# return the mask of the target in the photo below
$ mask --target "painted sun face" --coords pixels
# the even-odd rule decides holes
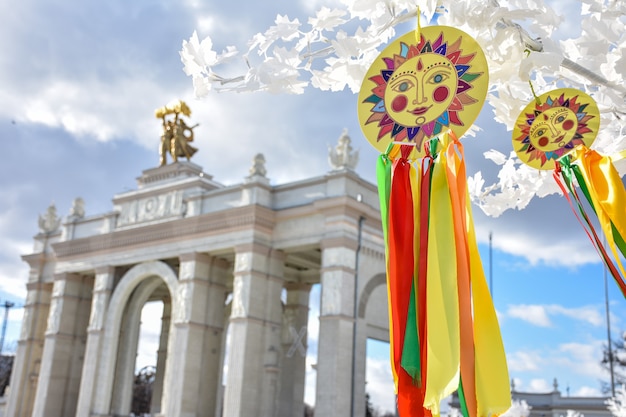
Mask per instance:
[[[473,38],[456,28],[445,26],[422,27],[418,34],[414,31],[407,33],[390,43],[378,56],[367,71],[360,89],[357,107],[359,121],[365,137],[378,151],[385,152],[391,142],[409,142],[415,149],[410,158],[417,158],[425,154],[424,142],[450,130],[459,138],[469,129],[478,116],[487,93],[489,83],[487,63],[483,51]]]
[[[588,147],[593,143],[598,132],[600,121],[598,106],[590,96],[580,91],[573,89],[565,88],[550,91],[530,102],[519,115],[513,130],[512,141],[514,150],[521,161],[534,168],[541,170],[553,170],[557,165],[559,159],[580,145]]]
[[[433,53],[425,53],[407,60],[396,70],[393,77],[389,81],[384,96],[388,114],[395,122],[407,126],[418,126],[433,121],[443,114],[453,101],[458,83],[457,72],[451,61],[447,57]]]
[[[547,152],[554,151],[565,146],[570,143],[574,136],[578,127],[578,121],[575,113],[566,107],[556,107],[548,109],[539,115],[538,115],[530,127],[529,136],[530,141],[535,148]]]

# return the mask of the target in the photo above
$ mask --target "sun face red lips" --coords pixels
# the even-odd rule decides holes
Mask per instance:
[[[428,111],[432,106],[427,106],[429,107],[419,107],[414,109],[410,111],[411,114],[416,115],[422,115]]]

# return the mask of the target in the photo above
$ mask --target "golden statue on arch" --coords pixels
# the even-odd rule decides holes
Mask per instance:
[[[189,127],[180,116],[181,114],[190,118],[191,111],[185,102],[181,100],[177,100],[155,110],[155,116],[162,119],[163,128],[163,132],[161,136],[160,152],[160,166],[167,164],[167,152],[172,156],[172,162],[177,162],[179,157],[186,157],[188,161],[198,149],[188,144],[194,140],[194,134],[193,130],[199,124]],[[165,118],[169,115],[175,115],[172,121]]]

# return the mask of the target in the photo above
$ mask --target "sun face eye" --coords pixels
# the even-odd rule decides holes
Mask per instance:
[[[412,88],[414,85],[411,81],[407,80],[403,80],[396,83],[392,86],[392,90],[396,92],[405,92]]]
[[[546,133],[546,129],[542,128],[538,130],[537,130],[534,135],[535,136],[542,136]]]
[[[443,72],[439,72],[434,74],[429,78],[428,83],[433,84],[439,84],[443,82],[449,78],[449,75]]]
[[[561,115],[557,117],[556,121],[557,123],[561,123],[566,119],[565,115]]]

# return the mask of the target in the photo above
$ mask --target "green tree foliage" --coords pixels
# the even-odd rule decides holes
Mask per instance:
[[[610,351],[605,345],[603,352],[603,358],[601,362],[602,365],[607,371],[611,372],[611,365],[612,363],[613,375],[613,380],[615,389],[623,385],[626,385],[626,332],[624,332],[621,340],[618,338],[614,338],[612,342],[612,347]],[[602,391],[606,394],[612,394],[612,389],[610,381],[608,382],[602,381]]]

